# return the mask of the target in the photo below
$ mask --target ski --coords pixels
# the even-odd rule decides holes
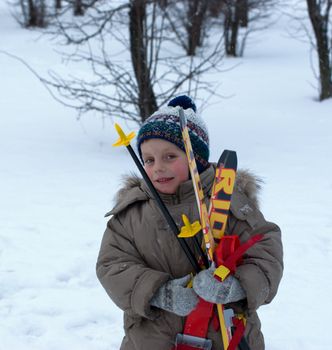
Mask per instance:
[[[202,224],[204,241],[208,243],[206,247],[210,261],[215,261],[217,268],[214,274],[222,280],[235,271],[237,265],[245,250],[260,239],[259,235],[241,246],[237,235],[228,236],[224,236],[230,209],[231,199],[235,183],[237,167],[237,159],[236,152],[227,150],[224,151],[219,159],[217,164],[208,213],[204,200],[204,195],[191,144],[185,116],[182,109],[179,113],[181,128],[190,170]],[[223,305],[217,305],[218,315],[224,350],[234,350],[238,346],[240,350],[245,350],[250,349],[244,336],[245,322],[243,315],[238,315],[234,318],[234,313],[231,309],[225,310]],[[209,321],[213,313],[213,304],[208,303],[201,299],[198,308],[188,316],[183,335],[181,334],[182,344],[186,343],[186,337],[190,339],[193,334],[197,339],[207,341],[206,337]],[[238,325],[236,329],[232,326],[233,320]],[[200,316],[203,324],[199,324]],[[177,349],[181,350],[181,344]],[[217,246],[215,250],[215,243]]]
[[[180,124],[191,176],[192,179],[199,211],[204,241],[210,265],[214,260],[214,252],[215,244],[210,222],[209,214],[204,199],[204,195],[192,147],[187,125],[187,121],[182,108],[179,110]],[[222,305],[217,305],[218,314],[223,345],[224,349],[228,349],[231,335],[226,324],[226,320],[224,316],[224,309]],[[201,307],[208,315],[212,316],[213,310],[213,304],[207,302],[201,299],[195,313],[195,309],[190,317],[194,320],[188,323],[196,323],[196,318],[200,314],[196,315]],[[216,194],[220,192],[224,183],[221,179],[221,171],[217,173],[219,181],[215,181],[213,187]],[[210,212],[215,214],[214,216],[218,217],[217,207],[212,207]],[[204,328],[204,332],[199,332],[200,336],[208,330],[208,321]],[[216,227],[215,232],[220,225],[220,223],[215,220],[214,219],[214,223]],[[193,327],[190,326],[185,326],[184,334]],[[234,184],[234,180],[228,187],[232,192]],[[225,225],[221,227],[224,229]],[[225,204],[221,199],[220,201]]]
[[[218,242],[224,236],[231,203],[231,199],[234,187],[237,167],[237,157],[235,151],[225,150],[220,157],[217,164],[210,202],[209,211],[209,217],[214,239]]]
[[[235,182],[237,167],[237,156],[235,151],[224,150],[218,161],[215,173],[215,177],[211,194],[209,209],[209,218],[214,239],[217,245],[214,256],[217,268],[215,273],[222,281],[226,278],[230,272],[228,268],[224,266],[221,257],[224,249],[226,248],[223,239],[225,232],[230,209],[231,199]],[[222,330],[222,334],[227,334],[226,340],[223,338],[224,349],[230,349],[232,342],[232,321],[234,313],[231,309],[227,310],[230,321],[227,326],[220,322],[220,327],[226,327]],[[217,304],[218,314],[225,313],[223,305]]]
[[[209,208],[209,217],[214,239],[217,244],[214,254],[215,262],[218,267],[215,273],[222,281],[231,273],[234,273],[237,266],[244,252],[253,244],[263,237],[260,235],[256,235],[241,245],[237,235],[225,236],[225,232],[230,210],[231,199],[235,183],[237,167],[237,156],[235,151],[225,150],[222,154],[218,161],[216,169],[215,178],[212,190]],[[238,347],[241,350],[251,350],[244,335],[246,319],[242,314],[235,315],[230,308],[231,312],[230,318],[232,318],[230,330],[228,332],[231,339],[229,344],[227,350],[234,350]],[[220,304],[216,306],[220,309]],[[235,328],[232,323],[236,324]]]
[[[189,168],[193,184],[201,222],[203,236],[208,257],[210,265],[213,261],[213,254],[215,246],[208,215],[208,211],[204,199],[204,195],[198,171],[193,151],[187,126],[187,121],[182,109],[179,110],[180,118],[180,124],[187,157],[189,165]]]

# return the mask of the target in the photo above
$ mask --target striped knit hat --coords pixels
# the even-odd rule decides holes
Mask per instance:
[[[199,173],[205,170],[209,165],[209,140],[207,128],[203,120],[196,113],[196,106],[192,99],[184,94],[171,100],[166,107],[162,107],[154,113],[144,122],[139,131],[137,137],[137,146],[140,157],[142,160],[141,145],[145,140],[152,139],[163,139],[174,144],[182,150],[185,151],[179,120],[179,111],[182,107],[186,116],[191,141]]]

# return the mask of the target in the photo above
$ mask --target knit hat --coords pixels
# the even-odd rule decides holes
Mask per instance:
[[[209,140],[207,128],[203,120],[196,113],[196,106],[192,99],[184,94],[171,100],[166,107],[162,107],[145,120],[138,133],[137,138],[137,146],[140,157],[142,160],[141,145],[145,140],[152,139],[163,139],[174,144],[182,150],[185,151],[184,143],[182,137],[179,118],[179,111],[182,107],[187,120],[187,124],[192,145],[199,173],[205,170],[209,165],[208,161],[209,157]]]

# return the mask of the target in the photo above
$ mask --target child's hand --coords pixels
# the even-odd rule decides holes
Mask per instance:
[[[214,276],[215,267],[214,263],[209,269],[201,271],[195,277],[193,281],[193,289],[200,297],[209,302],[217,304],[226,304],[232,302],[238,301],[245,298],[246,296],[245,292],[241,286],[239,282],[235,277],[231,275],[226,278],[223,282],[217,280]]]
[[[172,280],[167,282],[161,287],[158,290],[151,300],[150,303],[151,305],[176,314],[180,316],[186,316],[195,309],[199,300],[196,294],[192,288],[186,288],[192,276],[188,275],[181,278]]]

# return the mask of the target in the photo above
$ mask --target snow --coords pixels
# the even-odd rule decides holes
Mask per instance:
[[[121,176],[135,167],[125,150],[111,147],[116,138],[112,120],[101,120],[96,114],[77,119],[76,112],[56,102],[38,80],[20,61],[1,52],[0,57],[0,141],[0,175],[0,327],[1,349],[65,350],[74,349],[118,349],[123,335],[122,324],[122,312],[110,300],[96,278],[95,264],[106,221],[103,216],[113,205],[112,199],[119,185]],[[236,67],[213,78],[222,81],[218,92],[227,97],[217,104],[212,104],[202,111],[210,130],[212,160],[216,160],[224,148],[237,150],[240,167],[249,168],[266,181],[261,196],[262,210],[266,218],[279,224],[282,229],[285,254],[285,272],[278,294],[271,304],[259,309],[267,350],[315,349],[328,350],[332,284],[326,277],[331,275],[332,249],[332,220],[330,212],[332,205],[331,153],[332,101],[317,102],[318,92],[312,87],[316,82],[310,65],[309,44],[290,37],[286,30],[290,19],[284,16],[267,30],[256,35],[254,40],[248,44],[243,58],[227,59],[226,65]],[[39,72],[62,66],[52,44],[37,32],[22,29],[8,13],[8,4],[0,4],[0,49],[23,59]]]

